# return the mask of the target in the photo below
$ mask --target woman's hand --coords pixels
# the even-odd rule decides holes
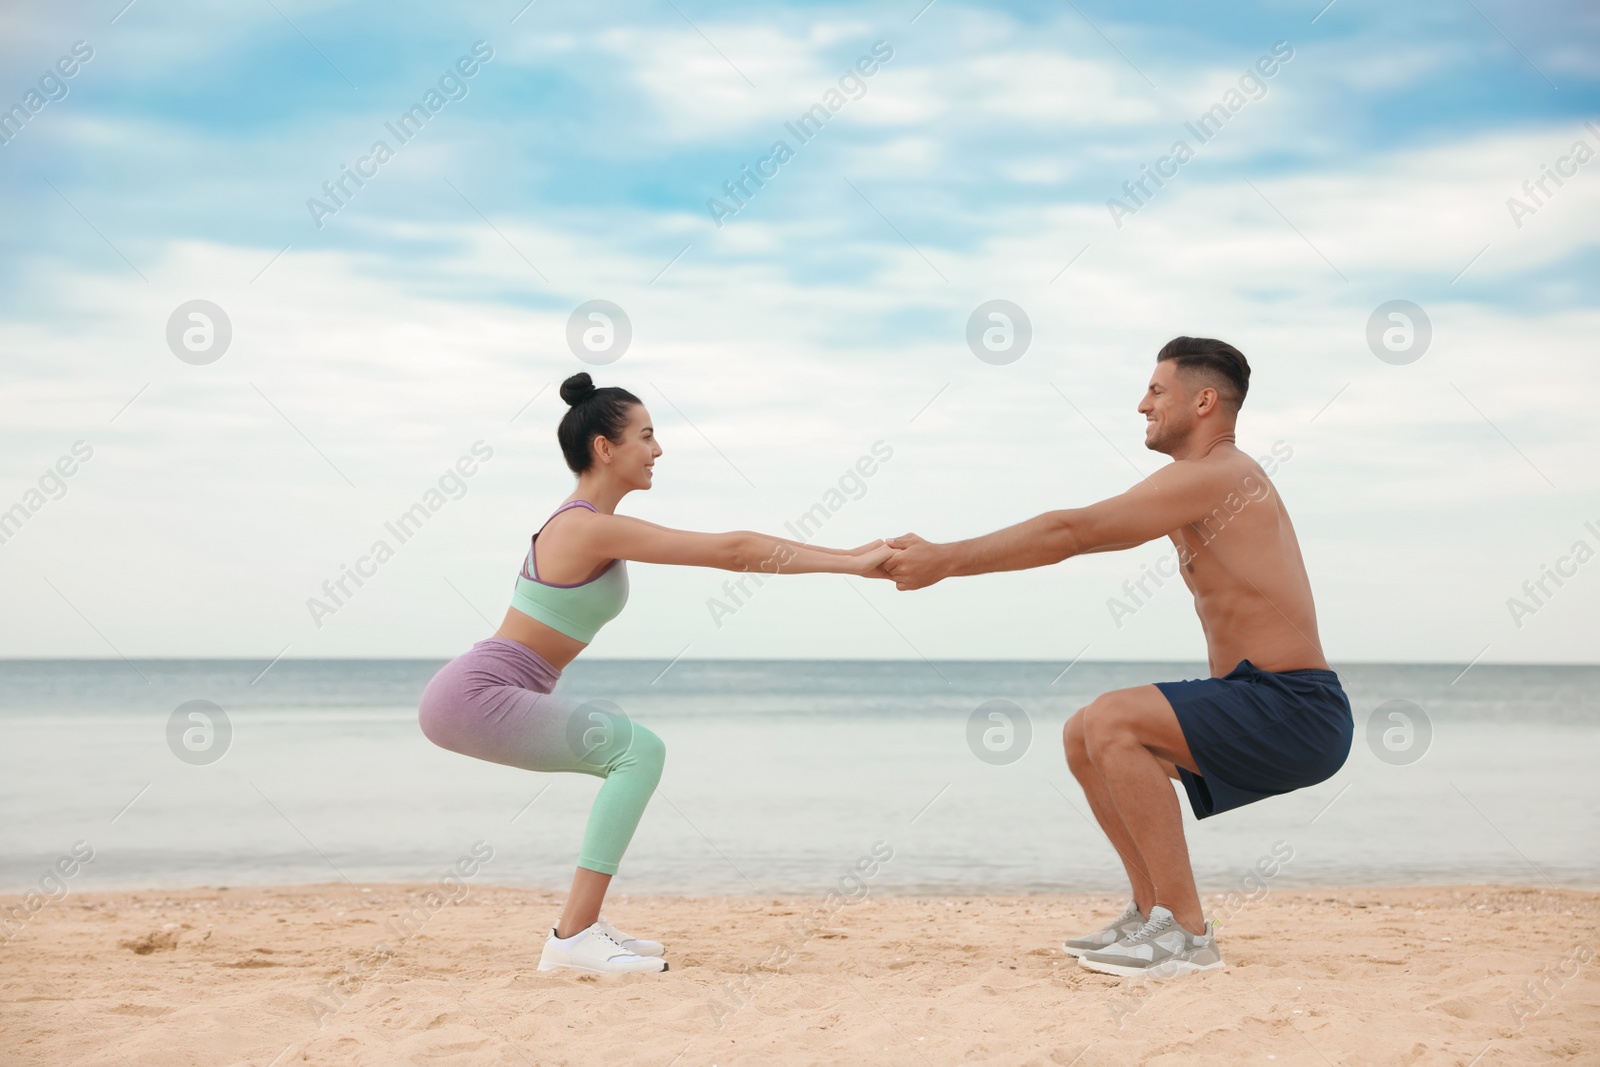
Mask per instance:
[[[888,546],[884,541],[879,540],[852,551],[852,559],[855,565],[853,572],[859,576],[889,579],[893,579],[884,566],[885,562],[897,554],[897,550]]]

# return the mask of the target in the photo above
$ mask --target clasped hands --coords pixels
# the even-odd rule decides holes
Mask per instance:
[[[860,576],[886,579],[894,582],[898,590],[913,590],[931,585],[950,575],[946,567],[945,545],[927,541],[912,532],[898,537],[872,542],[853,551],[862,567],[857,572]]]

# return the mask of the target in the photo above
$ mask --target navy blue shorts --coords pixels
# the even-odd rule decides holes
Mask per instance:
[[[1172,706],[1200,774],[1177,768],[1197,820],[1267,798],[1328,780],[1345,764],[1355,731],[1349,702],[1334,671],[1314,669],[1267,673],[1245,659],[1225,677],[1155,683]]]

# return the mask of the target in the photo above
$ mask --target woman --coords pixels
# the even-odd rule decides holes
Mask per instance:
[[[625,561],[790,573],[824,572],[886,577],[880,566],[894,552],[880,541],[849,551],[822,548],[748,531],[717,534],[680,531],[614,513],[619,502],[631,491],[651,489],[654,461],[663,454],[646,409],[636,396],[618,387],[596,388],[587,372],[565,380],[560,395],[570,405],[557,430],[567,466],[579,477],[576,489],[533,538],[504,620],[495,634],[444,666],[429,683],[420,702],[420,728],[434,744],[465,755],[534,771],[584,772],[604,779],[591,811],[571,889],[559,922],[545,944],[538,969],[570,968],[595,973],[666,972],[663,946],[619,931],[600,916],[602,901],[662,771],[665,746],[652,732],[623,718],[578,708],[552,693],[562,670],[625,605],[628,588]]]

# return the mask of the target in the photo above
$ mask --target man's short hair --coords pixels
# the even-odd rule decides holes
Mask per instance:
[[[1216,388],[1219,397],[1235,413],[1240,409],[1248,391],[1250,368],[1245,356],[1231,345],[1217,339],[1180,336],[1168,342],[1158,353],[1156,362],[1175,361],[1179,369],[1194,376],[1189,379]]]

